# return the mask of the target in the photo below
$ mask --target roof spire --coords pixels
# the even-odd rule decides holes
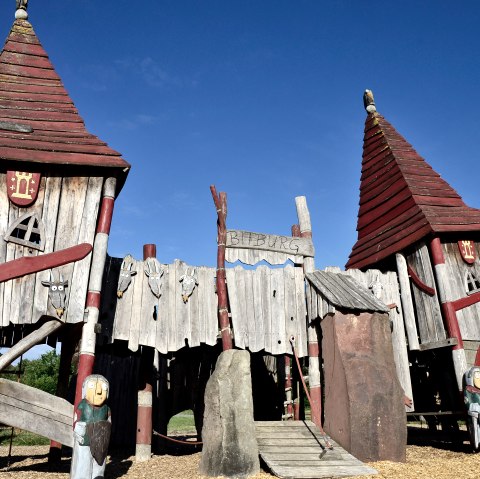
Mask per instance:
[[[373,94],[371,90],[366,89],[364,93],[363,98],[364,106],[367,112],[370,113],[376,112],[376,108],[374,99]]]
[[[24,20],[28,19],[27,7],[28,5],[28,0],[16,0],[16,7],[15,18]]]

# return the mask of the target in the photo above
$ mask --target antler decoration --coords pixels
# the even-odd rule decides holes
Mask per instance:
[[[163,283],[162,279],[164,271],[161,265],[157,259],[153,257],[148,257],[145,261],[144,271],[146,276],[148,277],[148,283],[151,290],[154,295],[158,298],[161,296]]]
[[[186,267],[184,274],[180,278],[179,282],[183,283],[182,284],[182,298],[184,303],[188,302],[189,297],[191,296],[196,285],[198,285],[198,280],[196,274],[196,268],[192,267]]]
[[[122,262],[120,272],[117,289],[117,297],[122,298],[125,291],[126,291],[132,280],[132,276],[136,275],[138,273],[133,269],[135,262],[132,256],[128,254],[124,258]]]

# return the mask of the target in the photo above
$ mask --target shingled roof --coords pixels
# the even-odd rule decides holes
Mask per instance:
[[[433,169],[395,129],[385,118],[376,112],[373,107],[366,119],[365,126],[359,209],[357,227],[358,239],[351,252],[346,268],[362,268],[369,267],[393,254],[402,250],[429,235],[437,233],[480,231],[480,210],[466,206],[457,192],[444,180]]]
[[[29,22],[23,19],[16,19],[0,55],[0,159],[25,162],[121,168],[125,173],[130,166],[115,150],[87,131],[84,122],[68,94]]]

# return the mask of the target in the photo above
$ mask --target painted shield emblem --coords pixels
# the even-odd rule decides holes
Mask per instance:
[[[476,257],[475,246],[473,241],[469,240],[465,241],[458,241],[459,250],[463,260],[467,263],[472,265],[475,261]]]
[[[41,177],[41,173],[37,173],[14,171],[7,171],[7,190],[10,201],[17,206],[22,207],[27,207],[34,203],[37,197],[39,189]]]

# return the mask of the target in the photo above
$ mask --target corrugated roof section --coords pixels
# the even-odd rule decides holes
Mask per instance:
[[[431,167],[395,129],[389,122],[375,111],[367,116],[365,127],[360,195],[360,204],[357,223],[358,239],[351,252],[346,268],[363,268],[373,266],[379,261],[413,244],[431,233],[480,231],[480,210],[468,207],[456,191],[434,171]]]
[[[307,273],[306,278],[315,289],[331,304],[338,308],[353,310],[379,312],[389,312],[389,308],[374,296],[371,291],[366,288],[353,278],[345,274],[338,273],[332,273],[318,270],[311,273]]]
[[[0,123],[7,123],[5,128],[0,128],[0,158],[7,160],[60,164],[85,165],[126,168],[131,167],[120,154],[86,130],[84,122],[68,94],[29,22],[25,20],[15,20],[12,29],[0,54]],[[14,131],[9,127],[14,125],[28,126],[34,129],[31,133]]]

